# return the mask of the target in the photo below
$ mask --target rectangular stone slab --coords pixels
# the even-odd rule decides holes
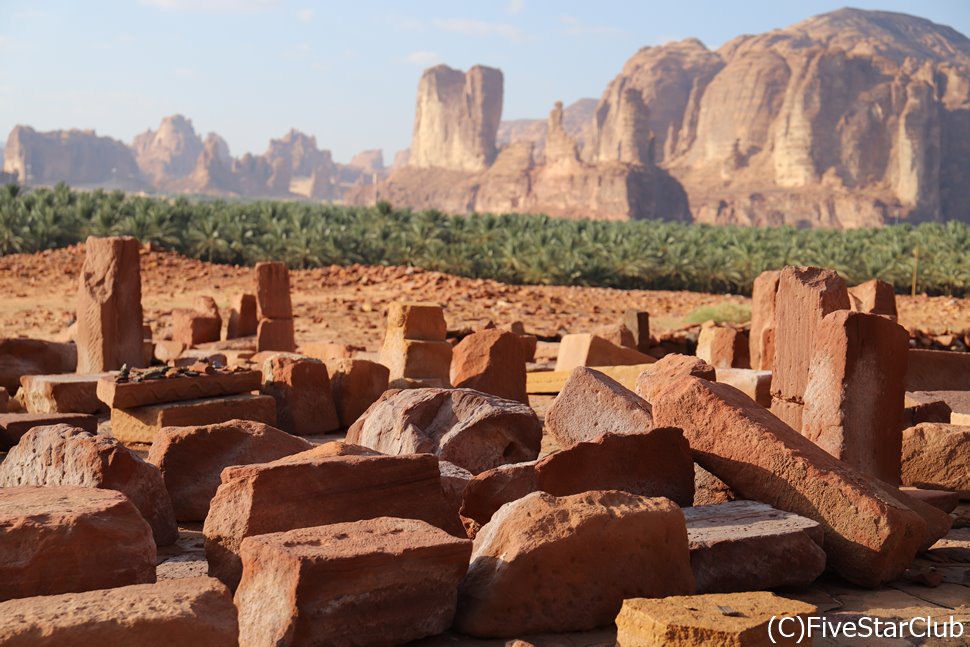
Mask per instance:
[[[235,419],[252,420],[272,425],[276,425],[276,404],[274,398],[266,395],[239,394],[228,396],[168,403],[125,409],[111,409],[111,435],[125,443],[152,443],[158,429],[168,426],[191,426],[213,424]]]
[[[96,434],[98,429],[98,421],[94,416],[85,414],[65,413],[6,413],[0,415],[0,450],[7,450],[17,444],[22,436],[33,427],[61,424],[68,424],[82,429],[92,434]]]
[[[908,349],[905,385],[907,391],[937,391],[970,390],[970,353],[919,349]]]
[[[825,530],[825,549],[829,565],[847,580],[861,586],[876,587],[898,577],[913,560],[927,533],[927,526],[922,517],[897,500],[886,484],[858,472],[830,455],[732,387],[687,376],[662,388],[652,402],[655,425],[681,427],[691,446],[695,461],[729,485],[740,497],[759,501],[818,521]]]
[[[771,407],[771,398],[770,389],[772,377],[771,371],[739,368],[716,368],[716,381],[733,386],[747,395],[753,400],[767,408]]]
[[[804,587],[814,581],[824,570],[827,559],[823,550],[824,532],[821,525],[816,521],[754,501],[739,500],[727,503],[684,508],[692,566],[698,593],[721,593],[751,590],[764,590],[787,586]]]
[[[110,407],[123,409],[163,403],[184,401],[210,397],[237,394],[258,390],[261,382],[261,373],[257,371],[239,371],[230,373],[217,373],[206,375],[165,378],[135,382],[117,383],[114,378],[108,377],[100,379],[97,386],[97,396]]]
[[[28,375],[21,377],[25,406],[30,413],[81,413],[92,414],[107,410],[107,406],[97,397],[97,383],[102,378],[111,378],[115,373],[106,373],[84,374],[69,373],[50,375]]]
[[[23,598],[0,603],[0,643],[9,647],[54,647],[64,645],[155,645],[163,637],[167,645],[205,645],[209,647],[235,647],[238,643],[238,628],[235,608],[230,594],[226,587],[213,578],[197,577],[176,579],[150,584],[138,584],[85,592]]]

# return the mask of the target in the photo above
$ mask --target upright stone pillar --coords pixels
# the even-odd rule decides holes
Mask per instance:
[[[773,413],[796,431],[801,431],[803,398],[808,379],[809,368],[815,348],[816,332],[824,316],[836,310],[849,310],[849,298],[844,280],[834,271],[820,268],[787,266],[781,271],[775,303],[775,344],[771,392]]]
[[[79,281],[77,309],[77,373],[97,373],[120,369],[125,363],[130,367],[146,366],[143,344],[143,314],[141,302],[140,265],[140,243],[133,237],[111,237],[107,238],[89,237],[85,244],[85,258]]]
[[[849,311],[836,311],[825,316],[816,331],[815,348],[805,392],[801,433],[833,456],[870,475],[892,484],[899,485],[902,442],[901,421],[904,409],[908,335],[904,328],[885,316]]]

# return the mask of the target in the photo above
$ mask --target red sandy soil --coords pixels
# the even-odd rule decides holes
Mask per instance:
[[[626,309],[648,310],[654,334],[681,328],[684,316],[700,306],[750,302],[747,297],[687,292],[624,290],[601,288],[509,285],[490,280],[470,279],[408,267],[357,266],[292,271],[291,284],[298,341],[334,341],[377,351],[383,335],[382,313],[390,302],[400,300],[436,302],[444,306],[449,328],[475,327],[488,318],[500,325],[521,319],[529,332],[550,336],[567,332],[587,332],[598,326],[618,322]],[[61,335],[73,319],[77,279],[84,258],[82,245],[35,254],[0,256],[0,336],[22,336],[52,339]],[[145,251],[142,255],[142,288],[146,322],[152,325],[157,338],[167,333],[172,308],[190,307],[198,295],[214,296],[220,308],[227,308],[236,293],[254,291],[252,268],[210,264],[162,251]],[[970,298],[902,296],[897,297],[901,323],[908,328],[936,334],[970,329]]]

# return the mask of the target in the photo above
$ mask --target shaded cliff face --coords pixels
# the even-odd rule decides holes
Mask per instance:
[[[497,145],[501,148],[517,142],[527,142],[533,144],[534,154],[537,159],[543,159],[547,129],[547,120],[539,119],[518,119],[501,121],[497,135]],[[562,122],[563,128],[576,143],[580,151],[584,150],[592,134],[593,117],[598,103],[597,99],[585,98],[578,100],[564,108]]]
[[[122,143],[107,137],[100,137],[90,130],[75,130],[40,133],[27,126],[17,126],[10,132],[4,148],[4,172],[34,184],[54,184],[61,181],[78,186],[96,185],[117,188],[138,190],[146,186],[131,150]]]
[[[179,114],[163,118],[157,131],[149,130],[135,137],[132,144],[132,150],[141,172],[155,184],[159,185],[188,176],[194,169],[200,155],[203,151],[203,141],[196,133],[190,120]]]
[[[496,135],[501,118],[503,95],[503,76],[500,70],[483,66],[474,66],[466,74],[442,64],[424,71],[419,83],[415,122],[408,164],[416,168],[436,168],[465,171],[482,171],[494,160],[496,153]]]
[[[456,213],[541,213],[559,217],[582,217],[617,220],[634,219],[667,219],[690,220],[687,197],[676,180],[656,165],[615,161],[590,163],[580,159],[577,143],[564,126],[564,108],[558,102],[549,115],[545,130],[544,160],[539,164],[535,158],[534,143],[526,140],[513,142],[502,149],[493,164],[481,171],[418,167],[411,165],[395,168],[386,181],[373,186],[356,188],[345,196],[349,203],[370,204],[385,199],[395,205],[421,209],[436,209]]]
[[[965,162],[970,147],[970,40],[955,31],[919,18],[885,12],[841,10],[761,35],[739,37],[712,53],[694,40],[638,51],[604,93],[597,110],[592,152],[599,159],[627,159],[624,153],[639,144],[682,183],[689,195],[694,219],[702,222],[844,227],[873,226],[901,219],[967,219],[970,212],[970,175]],[[644,116],[626,100],[631,88],[641,95],[646,111],[646,127],[635,125]]]

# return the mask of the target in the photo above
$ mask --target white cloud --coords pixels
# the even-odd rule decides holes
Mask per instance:
[[[429,51],[415,51],[410,53],[405,57],[404,61],[409,64],[421,66],[429,66],[441,61],[439,54],[437,52]]]
[[[238,13],[248,13],[261,11],[275,7],[279,4],[279,0],[140,0],[143,5],[149,6],[165,10],[201,12]]]
[[[601,25],[590,25],[572,16],[560,16],[560,22],[563,27],[561,34],[568,36],[618,36],[627,34],[624,30],[616,27]]]
[[[516,15],[521,13],[525,8],[525,0],[509,0],[509,1],[506,7],[506,12],[510,15]]]
[[[510,40],[519,40],[522,36],[521,31],[513,25],[508,24],[464,19],[439,19],[432,20],[432,26],[443,31],[479,37],[486,36],[497,36]]]
[[[308,23],[312,21],[314,16],[314,10],[307,8],[297,11],[297,17],[300,22],[304,23]]]

